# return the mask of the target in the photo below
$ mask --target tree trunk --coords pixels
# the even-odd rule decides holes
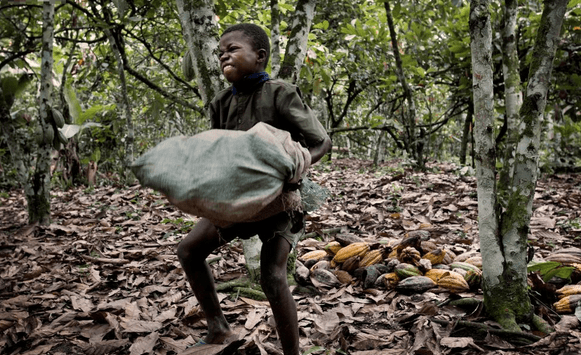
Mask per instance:
[[[373,164],[376,168],[383,160],[383,145],[385,134],[385,132],[381,131],[377,133],[379,134],[378,135],[376,143],[376,147],[373,162]]]
[[[29,187],[25,187],[25,192],[28,204],[29,222],[31,223],[50,224],[50,178],[51,154],[54,139],[57,139],[57,133],[51,122],[52,93],[53,87],[52,83],[53,53],[54,23],[54,2],[43,2],[43,26],[41,60],[41,74],[39,96],[39,112],[40,118],[39,122],[46,137],[46,132],[52,131],[53,140],[44,139],[38,148],[34,173],[32,174]]]
[[[519,117],[519,113],[522,103],[522,98],[519,60],[517,51],[516,32],[518,8],[518,0],[506,0],[502,32],[503,70],[505,93],[505,103],[507,123],[507,137],[504,150],[503,168],[500,172],[500,183],[506,186],[511,178],[512,174],[510,161],[514,159],[514,151],[518,136],[517,125]]]
[[[184,37],[187,47],[192,53],[191,57],[197,83],[204,105],[207,108],[212,99],[224,86],[221,76],[221,72],[218,59],[219,43],[218,27],[214,10],[214,1],[210,0],[176,0]]]
[[[271,76],[277,78],[279,73],[281,64],[280,45],[280,13],[278,0],[271,0],[271,61],[270,59],[271,67]]]
[[[465,165],[466,163],[466,156],[468,149],[468,143],[472,141],[472,123],[474,110],[473,107],[474,103],[468,103],[468,112],[464,120],[464,128],[462,131],[462,141],[460,144],[460,164]]]
[[[283,62],[280,69],[279,78],[292,83],[296,83],[306,55],[308,36],[314,16],[317,0],[299,0],[294,13],[292,25],[292,30],[287,45]]]
[[[404,93],[404,97],[408,104],[407,112],[403,113],[406,107],[402,107],[402,121],[405,125],[407,130],[405,140],[407,141],[405,145],[408,149],[408,153],[415,160],[418,167],[423,168],[425,164],[423,154],[419,148],[418,138],[416,132],[416,109],[413,95],[405,77],[402,60],[399,51],[399,46],[389,2],[385,0],[384,5],[386,12],[388,25],[390,33],[393,53],[395,58],[396,68],[396,73],[398,80],[402,86]]]
[[[513,159],[507,162],[514,173],[508,184],[496,185],[494,126],[492,71],[492,38],[488,0],[471,0],[470,27],[473,74],[473,86],[475,119],[476,163],[480,244],[483,261],[483,285],[485,310],[504,328],[513,331],[521,331],[517,322],[525,321],[531,323],[534,316],[527,290],[527,239],[537,176],[540,124],[544,111],[554,56],[567,0],[546,1],[533,56],[525,101],[520,111],[520,120],[517,133],[508,132],[518,138]],[[507,204],[501,204],[500,194]]]
[[[126,174],[126,169],[134,159],[134,151],[133,147],[134,137],[134,130],[131,107],[127,92],[127,85],[124,66],[123,44],[119,28],[114,28],[113,32],[110,27],[105,27],[104,32],[110,44],[111,50],[116,62],[116,67],[121,87],[119,102],[121,119],[126,123],[126,135],[123,140],[125,145],[125,158],[123,162],[123,169],[126,178],[133,175]],[[102,7],[103,11],[103,15],[107,24],[112,24],[111,14],[106,7]],[[89,1],[92,11],[98,14],[98,10],[93,0]]]

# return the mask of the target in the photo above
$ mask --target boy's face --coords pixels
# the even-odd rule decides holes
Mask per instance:
[[[266,49],[254,50],[251,40],[241,31],[234,31],[226,34],[221,37],[219,45],[219,49],[220,53],[219,58],[222,71],[225,77],[229,82],[234,83],[238,82],[245,76],[254,73],[262,71],[266,56]]]

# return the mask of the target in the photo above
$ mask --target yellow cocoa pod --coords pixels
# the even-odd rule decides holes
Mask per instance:
[[[397,259],[398,257],[398,253],[397,249],[393,249],[389,254],[387,258],[390,259]]]
[[[359,267],[365,267],[376,264],[382,261],[383,259],[383,250],[381,249],[376,249],[366,253],[364,257],[361,259],[359,263]]]
[[[356,242],[358,243],[353,243],[346,246],[337,251],[333,260],[338,263],[341,263],[353,256],[357,256],[362,257],[368,252],[370,248],[368,244],[364,242]]]
[[[333,242],[329,242],[324,248],[324,249],[329,255],[334,256],[342,247],[342,245],[337,241],[331,241]]]
[[[581,294],[581,285],[566,285],[556,291],[557,297],[562,298],[563,298],[570,295]]]
[[[326,251],[322,250],[316,250],[305,253],[298,259],[302,261],[311,260],[319,260],[323,258],[328,255]]]
[[[424,259],[430,260],[431,264],[434,265],[441,264],[443,261],[445,257],[446,253],[446,251],[440,248],[438,248],[434,250],[429,252],[422,257]]]
[[[449,271],[449,275],[443,277],[438,280],[437,285],[446,289],[453,293],[459,293],[468,291],[470,288],[468,284],[462,275],[453,271]]]
[[[424,276],[425,276],[431,279],[435,282],[438,283],[438,282],[442,277],[447,276],[450,274],[450,270],[438,269],[431,269],[426,272]]]
[[[566,296],[562,298],[557,302],[553,304],[554,308],[556,312],[561,314],[566,313],[570,313],[574,312],[581,300],[581,294],[574,294],[572,295]]]

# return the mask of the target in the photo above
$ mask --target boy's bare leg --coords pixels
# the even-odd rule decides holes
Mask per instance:
[[[215,344],[220,344],[227,338],[233,334],[220,307],[213,278],[209,267],[205,260],[209,254],[221,245],[220,239],[216,229],[213,224],[203,217],[195,226],[185,239],[180,242],[177,249],[177,255],[195,296],[205,314],[208,326],[208,333],[204,340],[206,343]]]
[[[299,341],[297,311],[295,303],[287,283],[287,260],[291,247],[287,240],[279,236],[276,236],[263,244],[261,252],[261,286],[267,297],[271,306],[276,323],[278,335],[281,341],[284,355],[299,355]]]

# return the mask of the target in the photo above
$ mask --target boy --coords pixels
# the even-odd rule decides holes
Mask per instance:
[[[219,59],[223,75],[234,86],[218,93],[210,105],[211,126],[215,129],[247,130],[259,122],[265,122],[277,128],[289,131],[294,139],[308,148],[312,157],[311,164],[315,163],[331,149],[331,142],[325,130],[302,100],[297,87],[279,80],[270,80],[265,70],[268,62],[270,49],[269,38],[261,27],[251,24],[240,24],[229,27],[221,37]],[[239,223],[224,229],[214,226],[209,220],[202,218],[188,235],[178,246],[177,252],[181,265],[207,319],[208,332],[203,342],[213,344],[220,344],[233,335],[220,307],[210,269],[204,259],[217,248],[237,237],[245,239],[258,234],[263,243],[261,254],[261,286],[270,303],[277,326],[277,330],[285,355],[299,355],[299,338],[296,306],[287,284],[286,275],[287,256],[304,232],[303,211],[285,211],[262,221],[249,223]]]

